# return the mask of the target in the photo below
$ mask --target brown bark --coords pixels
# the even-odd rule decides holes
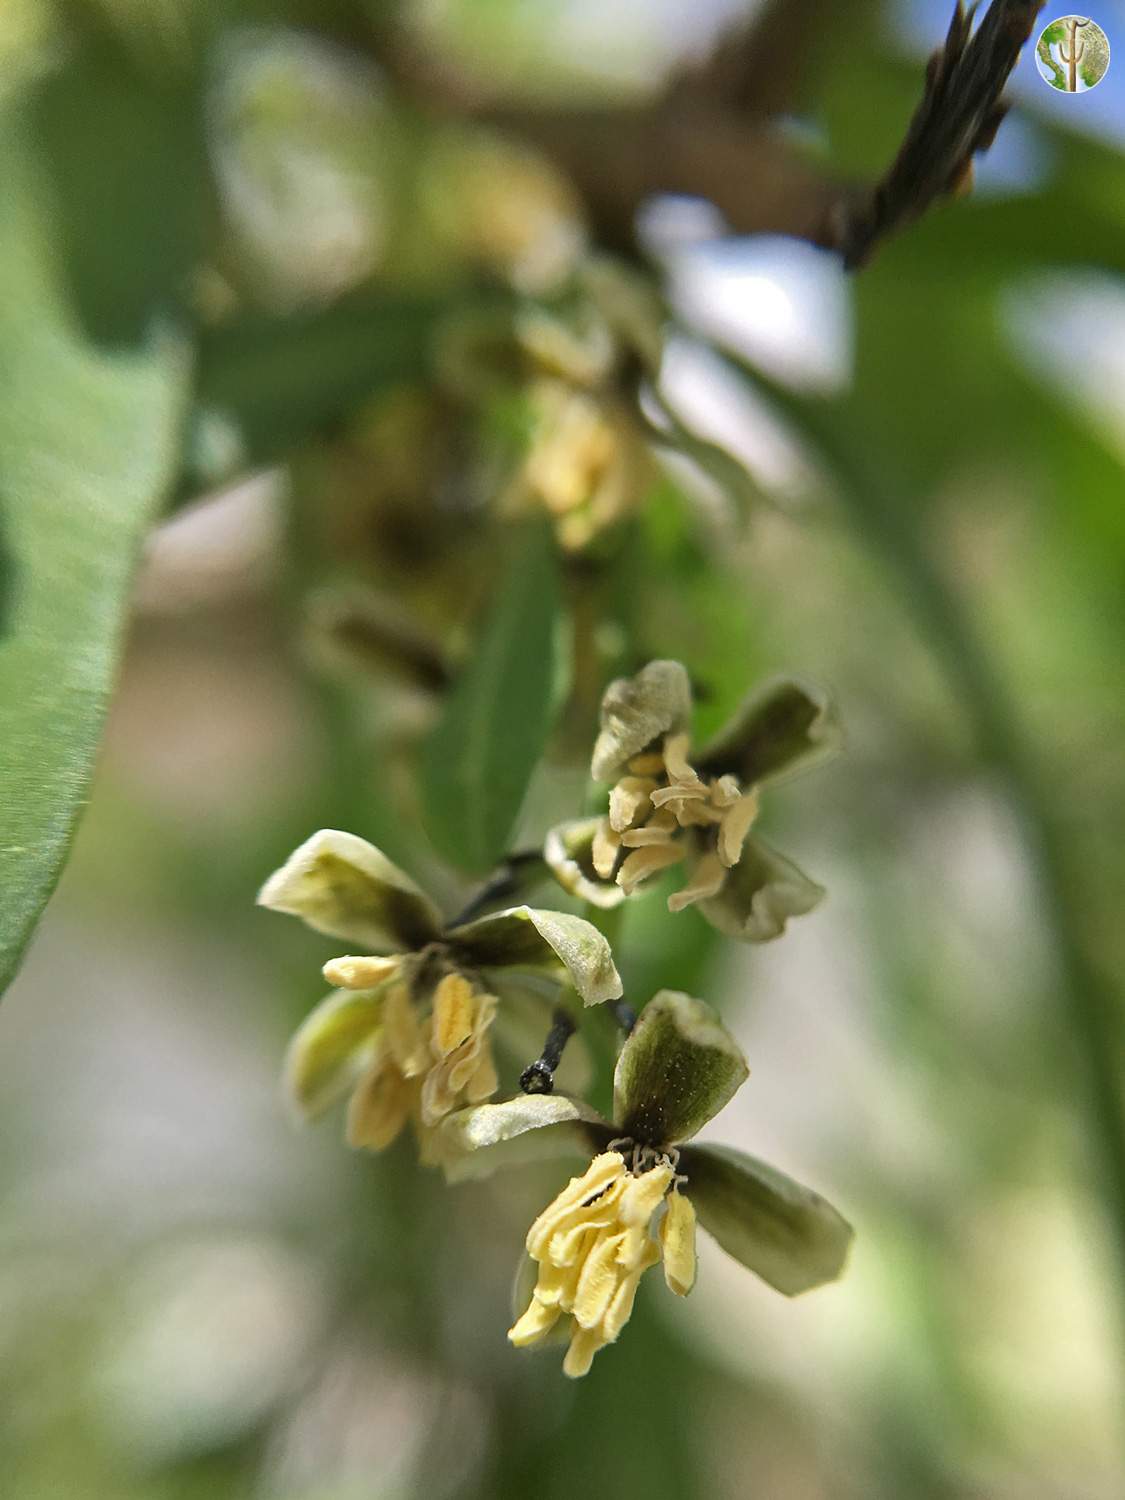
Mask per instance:
[[[1007,107],[1000,96],[1044,0],[994,0],[974,33],[971,12],[958,0],[947,36],[927,67],[923,95],[889,171],[874,185],[841,183],[814,169],[762,114],[785,105],[777,90],[792,88],[792,75],[763,82],[761,58],[770,55],[769,38],[784,35],[786,20],[807,29],[817,9],[809,0],[771,0],[749,32],[724,38],[708,63],[679,75],[659,97],[638,107],[587,109],[497,107],[476,97],[443,70],[441,62],[400,47],[381,53],[380,61],[403,87],[432,105],[454,109],[526,140],[559,166],[581,195],[596,239],[606,247],[634,251],[638,209],[656,193],[683,193],[710,199],[736,233],[776,232],[796,236],[836,251],[852,269],[868,261],[878,242],[917,218],[937,199],[964,191],[971,181],[972,157],[990,145]]]

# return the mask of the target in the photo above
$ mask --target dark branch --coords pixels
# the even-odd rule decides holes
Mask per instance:
[[[407,619],[391,611],[379,598],[355,593],[327,593],[314,597],[309,610],[308,637],[313,650],[328,649],[338,658],[377,675],[392,671],[397,677],[428,692],[439,693],[450,686],[453,674],[438,644]]]
[[[807,0],[773,0],[747,32],[725,35],[711,60],[674,78],[662,96],[639,107],[570,110],[468,106],[474,117],[523,138],[555,163],[577,188],[598,242],[621,251],[634,251],[637,210],[656,193],[682,193],[706,198],[720,210],[734,233],[782,232],[839,252],[850,268],[865,263],[877,242],[918,217],[938,198],[968,189],[973,157],[990,144],[1006,110],[1000,97],[1043,0],[995,0],[974,35],[972,15],[958,2],[945,43],[930,59],[922,98],[891,168],[874,187],[843,184],[818,173],[763,116],[787,105],[797,78],[765,76],[761,59],[780,53],[771,38],[807,18]]]
[[[937,198],[966,192],[972,185],[972,156],[991,145],[1008,107],[1000,96],[1042,6],[1042,0],[995,0],[976,32],[970,35],[975,6],[967,12],[959,0],[943,47],[934,53],[927,67],[925,91],[895,160],[866,200],[843,212],[838,246],[849,268],[865,263],[877,241],[919,217]]]
[[[745,121],[763,121],[794,110],[815,49],[793,43],[795,38],[805,38],[846,9],[850,0],[765,0],[748,22],[740,16],[724,29],[704,62],[682,69],[673,79],[667,93],[668,102],[679,105],[692,98],[713,108],[719,104]]]
[[[922,98],[894,162],[877,185],[845,184],[819,173],[766,117],[790,107],[799,83],[800,49],[780,47],[778,40],[814,23],[826,0],[770,0],[749,28],[725,34],[706,63],[680,71],[652,101],[619,108],[504,107],[450,70],[443,60],[421,50],[401,31],[384,31],[375,43],[380,63],[402,90],[431,109],[476,120],[525,140],[567,175],[583,203],[595,239],[602,247],[635,254],[637,211],[655,194],[680,193],[709,199],[737,234],[772,232],[798,237],[841,254],[849,268],[864,264],[879,240],[908,224],[941,197],[968,189],[973,155],[989,146],[1006,110],[1000,97],[1043,0],[995,0],[974,35],[972,17],[958,1],[945,43],[930,59]]]

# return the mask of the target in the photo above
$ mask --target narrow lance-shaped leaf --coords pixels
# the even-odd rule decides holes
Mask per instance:
[[[0,498],[8,594],[0,653],[0,990],[10,980],[59,874],[89,786],[120,647],[132,575],[142,535],[157,511],[174,469],[187,382],[187,351],[169,334],[153,335],[138,352],[103,354],[84,343],[63,306],[51,269],[43,220],[35,191],[36,174],[23,146],[6,131],[0,134],[6,181],[0,205],[0,388]]]
[[[208,206],[202,75],[182,57],[176,66],[155,67],[135,54],[115,27],[101,22],[95,7],[83,7],[72,19],[65,66],[51,70],[29,104],[29,117],[39,150],[39,167],[52,189],[52,233],[82,325],[97,341],[132,344],[145,338],[154,311],[169,313],[185,309],[192,271],[203,250]]]
[[[533,771],[543,751],[551,725],[559,600],[557,569],[550,534],[545,526],[528,530],[513,557],[498,596],[424,752],[423,769],[427,825],[435,843],[446,856],[467,870],[485,870],[503,856]]]
[[[390,383],[424,378],[430,367],[433,330],[450,304],[436,300],[394,298],[364,292],[327,307],[281,314],[249,313],[204,333],[201,339],[187,493],[239,470],[276,461],[310,434]],[[208,435],[217,427],[232,441],[213,456]]]

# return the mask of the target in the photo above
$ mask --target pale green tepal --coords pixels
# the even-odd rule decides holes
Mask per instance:
[[[698,752],[690,752],[691,688],[687,670],[677,661],[656,659],[631,678],[617,679],[605,692],[591,766],[593,780],[612,783],[606,815],[559,825],[548,834],[543,857],[565,889],[599,906],[612,908],[656,873],[688,862],[688,880],[667,901],[673,913],[695,903],[708,921],[724,934],[751,942],[767,941],[782,934],[789,918],[810,912],[824,896],[823,888],[751,832],[763,788],[833,756],[841,746],[842,735],[832,702],[824,691],[791,678],[772,679],[747,698],[730,723]]]
[[[356,943],[363,953],[332,960],[324,966],[324,977],[337,987],[310,1014],[290,1043],[286,1071],[288,1093],[302,1116],[316,1115],[350,1093],[347,1134],[350,1144],[380,1150],[412,1122],[424,1162],[437,1161],[437,1126],[451,1110],[489,1098],[498,1087],[489,1034],[510,975],[552,976],[573,989],[587,1006],[620,997],[623,988],[607,941],[591,924],[571,914],[520,906],[449,926],[432,900],[378,849],[352,833],[323,829],[305,842],[263,886],[257,900],[268,908],[298,916],[315,930]]]
[[[821,1196],[745,1153],[721,1146],[685,1145],[730,1100],[749,1073],[743,1054],[710,1006],[684,994],[663,990],[648,1003],[620,1053],[615,1071],[613,1121],[606,1120],[581,1102],[558,1095],[522,1097],[452,1112],[441,1125],[441,1158],[450,1181],[484,1176],[505,1164],[564,1155],[594,1154],[588,1169],[569,1183],[532,1226],[526,1241],[527,1259],[517,1283],[518,1317],[508,1336],[520,1348],[561,1334],[570,1342],[563,1369],[571,1377],[586,1374],[596,1351],[616,1339],[630,1316],[640,1277],[647,1268],[663,1261],[666,1283],[678,1295],[687,1295],[695,1280],[695,1218],[727,1252],[784,1295],[794,1296],[841,1276],[853,1235],[847,1221]]]

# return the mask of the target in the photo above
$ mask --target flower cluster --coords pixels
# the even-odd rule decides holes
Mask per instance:
[[[587,1005],[618,997],[623,990],[606,939],[578,916],[520,906],[462,924],[446,925],[437,907],[403,871],[362,838],[337,830],[322,830],[306,841],[266,883],[259,896],[260,905],[298,916],[319,932],[365,945],[372,953],[334,959],[324,966],[324,978],[337,987],[313,1010],[290,1043],[286,1072],[288,1092],[302,1115],[314,1116],[350,1094],[347,1135],[350,1144],[382,1150],[411,1121],[425,1162],[438,1161],[441,1147],[435,1128],[455,1108],[491,1097],[498,1085],[491,1044],[491,1030],[506,975],[514,971],[562,976]]]
[[[286,1082],[295,1105],[307,1117],[348,1096],[347,1137],[351,1145],[380,1151],[411,1125],[422,1163],[440,1166],[451,1183],[483,1176],[501,1165],[571,1153],[589,1160],[530,1226],[510,1341],[519,1348],[565,1338],[564,1373],[580,1377],[627,1324],[643,1273],[660,1263],[671,1292],[685,1297],[694,1286],[696,1223],[735,1258],[785,1295],[795,1295],[841,1274],[852,1229],[820,1196],[745,1153],[691,1142],[749,1076],[742,1051],[709,1005],[677,991],[658,992],[635,1020],[618,1010],[627,1033],[615,1065],[612,1115],[605,1117],[580,1098],[554,1091],[555,1073],[579,1008],[621,998],[622,984],[606,937],[582,916],[522,905],[450,923],[414,881],[370,844],[351,834],[325,829],[308,840],[264,885],[259,901],[365,950],[327,962],[324,977],[335,987],[299,1028],[289,1048]],[[595,779],[612,783],[605,815],[553,830],[544,855],[551,872],[567,889],[602,907],[623,900],[657,871],[686,862],[689,880],[668,902],[673,912],[695,902],[719,929],[756,942],[780,934],[788,917],[812,908],[821,890],[751,834],[761,786],[835,748],[839,736],[827,700],[799,683],[775,682],[749,700],[730,728],[693,757],[690,750],[691,689],[683,666],[659,660],[607,689],[592,766]],[[516,978],[546,984],[553,1022],[542,1057],[519,1076],[520,1093],[495,1101],[501,1083],[492,1038],[503,1033]]]
[[[642,502],[654,469],[631,403],[623,399],[619,385],[624,349],[605,320],[590,303],[585,321],[571,324],[541,313],[520,318],[515,332],[532,372],[526,388],[529,428],[525,457],[501,500],[501,509],[517,514],[540,508],[552,518],[558,543],[567,553],[581,552],[605,532],[622,521]]]
[[[593,1156],[587,1171],[570,1181],[530,1228],[525,1247],[535,1283],[526,1275],[518,1279],[519,1315],[508,1336],[520,1348],[563,1334],[569,1342],[563,1370],[574,1377],[586,1373],[596,1352],[616,1339],[629,1317],[643,1271],[661,1262],[669,1290],[684,1297],[694,1286],[696,1220],[727,1252],[780,1292],[793,1296],[839,1277],[853,1236],[850,1226],[821,1196],[746,1153],[720,1146],[687,1144],[728,1102],[749,1074],[742,1052],[709,1005],[679,992],[661,991],[645,1007],[616,1061],[613,1118],[605,1119],[582,1102],[560,1096],[526,1097],[457,1111],[444,1122],[447,1176],[454,1181],[482,1176],[509,1161],[555,1158],[564,1149]]]
[[[691,759],[691,687],[686,669],[676,661],[656,659],[631,678],[614,681],[603,696],[601,728],[590,765],[593,780],[612,783],[605,816],[560,825],[549,834],[544,855],[563,887],[600,906],[611,906],[635,892],[655,873],[686,864],[688,879],[667,901],[672,913],[697,903],[704,916],[725,934],[757,943],[780,935],[790,917],[810,912],[823,896],[823,889],[752,833],[763,787],[834,754],[842,740],[832,706],[823,692],[791,679],[775,679],[749,698],[729,725]]]

